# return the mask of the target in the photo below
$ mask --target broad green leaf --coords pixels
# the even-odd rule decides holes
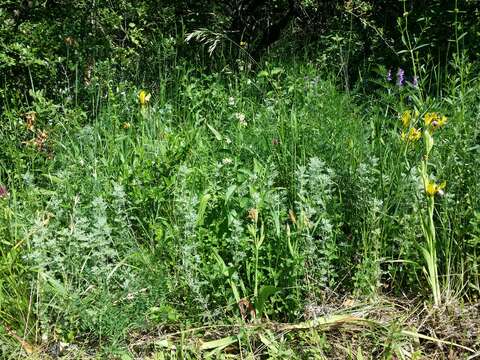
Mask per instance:
[[[214,127],[207,123],[206,124],[207,126],[214,135],[216,139],[216,140],[220,141],[222,140],[222,136],[221,135]]]
[[[225,337],[220,339],[202,343],[200,346],[200,350],[201,350],[222,349],[238,341],[236,336],[228,336],[230,337]]]
[[[271,286],[267,285],[262,287],[259,292],[258,298],[256,302],[256,306],[257,318],[261,318],[263,314],[265,304],[268,298],[272,295],[279,291],[279,289],[273,286]]]
[[[200,202],[197,214],[197,218],[196,222],[197,226],[202,226],[204,222],[204,217],[207,206],[209,201],[211,197],[211,195],[207,193],[208,194],[204,194],[201,199]]]
[[[268,71],[264,70],[263,70],[259,72],[257,76],[260,77],[268,77],[269,75]]]

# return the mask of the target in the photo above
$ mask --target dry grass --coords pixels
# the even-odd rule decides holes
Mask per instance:
[[[347,298],[326,304],[310,305],[306,310],[306,321],[295,323],[279,323],[268,321],[249,323],[209,325],[175,331],[171,328],[158,328],[155,332],[130,334],[128,351],[121,355],[100,353],[85,344],[51,344],[39,347],[19,345],[18,357],[29,352],[30,359],[61,358],[67,359],[114,358],[162,359],[233,358],[256,359],[273,358],[312,359],[471,359],[480,358],[480,304],[459,304],[435,308],[417,302],[386,298],[365,302]]]

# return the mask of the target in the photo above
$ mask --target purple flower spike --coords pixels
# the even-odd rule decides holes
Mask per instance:
[[[386,79],[388,82],[392,81],[392,72],[391,68],[390,68],[387,73],[387,75]]]
[[[399,86],[403,86],[405,79],[405,73],[403,69],[402,68],[398,68],[397,77],[397,85]]]
[[[8,191],[6,187],[2,185],[0,185],[0,199],[3,198],[7,197],[9,195]]]

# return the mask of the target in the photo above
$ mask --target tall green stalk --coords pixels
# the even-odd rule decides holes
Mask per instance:
[[[435,199],[435,195],[442,195],[445,182],[439,185],[430,179],[428,167],[429,156],[434,144],[434,140],[431,132],[442,126],[446,123],[446,117],[440,115],[436,113],[427,113],[425,116],[425,127],[424,131],[425,151],[420,167],[420,171],[427,203],[427,212],[425,216],[422,213],[422,229],[426,242],[426,246],[421,248],[427,267],[427,278],[430,285],[435,306],[441,305],[441,291],[438,273],[436,233],[434,218]]]
[[[427,267],[427,276],[431,289],[435,305],[437,306],[441,304],[441,293],[438,275],[437,257],[436,248],[436,234],[435,225],[433,217],[434,212],[435,200],[434,196],[428,192],[428,190],[430,183],[428,172],[428,157],[433,144],[433,139],[427,129],[424,133],[424,136],[427,150],[421,164],[421,174],[427,200],[427,212],[426,216],[422,216],[422,228],[426,242],[426,247],[422,247],[422,251]]]

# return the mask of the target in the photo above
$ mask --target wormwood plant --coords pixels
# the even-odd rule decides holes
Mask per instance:
[[[359,257],[356,271],[353,276],[355,287],[355,291],[359,294],[372,296],[376,295],[380,286],[381,274],[380,266],[382,253],[385,249],[382,249],[382,221],[381,217],[384,205],[374,189],[379,185],[382,185],[379,160],[378,158],[372,157],[359,165],[355,175],[355,191],[356,195],[355,208],[355,214],[357,219],[352,220],[356,228],[353,233],[359,238],[357,257]]]
[[[338,229],[341,218],[337,212],[335,190],[335,174],[333,170],[326,166],[325,162],[316,157],[312,157],[306,166],[300,166],[296,172],[298,196],[295,206],[298,214],[298,220],[292,212],[289,216],[295,231],[301,238],[301,252],[306,266],[305,271],[305,280],[311,287],[312,292],[317,288],[333,288],[338,275],[336,267],[339,256],[339,249],[337,238],[339,233]]]

